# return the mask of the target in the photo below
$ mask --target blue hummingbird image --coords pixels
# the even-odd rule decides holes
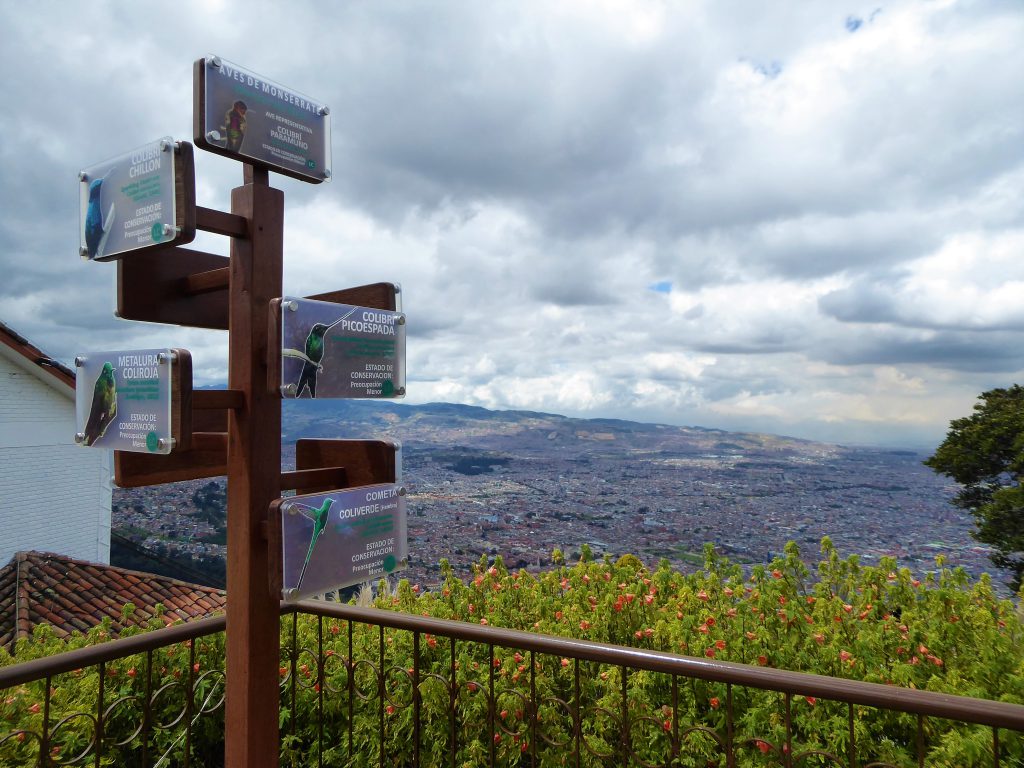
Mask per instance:
[[[84,229],[85,239],[89,258],[96,259],[101,253],[112,225],[114,216],[114,204],[112,203],[106,217],[104,217],[102,207],[102,188],[106,177],[95,179],[89,183],[88,201]]]

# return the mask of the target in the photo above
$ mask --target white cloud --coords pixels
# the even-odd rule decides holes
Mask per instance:
[[[65,360],[84,346],[192,346],[201,382],[224,376],[224,334],[118,322],[112,319],[114,265],[84,264],[77,259],[76,170],[161,135],[191,135],[191,60],[215,52],[332,105],[334,178],[317,187],[273,176],[286,195],[285,291],[302,295],[378,281],[400,282],[409,324],[409,401],[442,400],[876,442],[936,440],[982,389],[1008,384],[1024,375],[1024,258],[1024,114],[1024,9],[1013,3],[898,0],[883,6],[840,8],[830,3],[751,4],[734,0],[633,3],[614,0],[415,6],[294,2],[288,11],[305,44],[281,48],[273,3],[192,4],[176,16],[141,7],[127,18],[113,6],[0,10],[8,34],[0,65],[22,75],[3,81],[2,134],[0,319]],[[223,210],[242,177],[237,163],[197,151],[199,204]],[[195,247],[227,254],[225,239],[204,235]],[[864,22],[851,33],[848,15]]]

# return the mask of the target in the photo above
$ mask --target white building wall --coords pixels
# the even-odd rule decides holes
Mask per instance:
[[[83,448],[74,443],[75,423],[74,392],[42,370],[32,371],[32,364],[0,345],[0,565],[7,563],[15,552],[21,550],[49,551],[94,562],[109,563],[111,515],[111,455],[109,451]]]

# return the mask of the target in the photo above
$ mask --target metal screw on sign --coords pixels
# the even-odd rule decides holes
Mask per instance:
[[[75,442],[80,444],[84,442],[86,438],[85,432],[77,432],[74,436]]]
[[[86,358],[82,356],[75,356],[74,362],[76,367],[83,367],[86,361]]]
[[[206,133],[207,140],[212,141],[217,141],[221,139],[219,132],[215,130],[211,130]]]
[[[89,260],[89,253],[87,247],[81,246],[79,250],[80,255],[83,260]]]
[[[395,389],[395,394],[399,396],[404,396],[406,393],[406,388],[404,387],[399,387]]]
[[[298,303],[293,300],[288,300],[283,303],[284,308],[291,312],[297,311],[298,307]]]
[[[397,324],[400,325],[405,325],[406,323],[406,319],[405,315],[399,315],[397,319]]]
[[[80,181],[84,182],[88,180],[88,175],[84,170],[79,172],[78,176],[80,180]]]
[[[162,352],[157,354],[158,363],[162,364],[166,364],[173,361],[177,359],[177,353],[173,352],[168,353]]]
[[[298,592],[297,588],[291,588],[287,590],[287,595],[289,599],[295,598],[297,596]]]
[[[222,64],[221,60],[219,56],[212,56],[208,61],[209,65],[214,68],[220,68]]]
[[[162,230],[163,236],[166,237],[176,236],[180,230],[176,227],[171,225],[164,224]]]
[[[403,486],[399,488],[398,493],[401,496],[406,496],[407,494],[407,489]]]
[[[296,396],[298,391],[296,383],[289,383],[291,384],[284,385],[280,387],[280,391],[282,395],[291,396]]]
[[[326,116],[330,114],[330,110],[328,106],[324,105],[317,111],[320,116]]]
[[[171,142],[164,140],[160,140],[160,150],[165,153],[171,149]]]
[[[159,438],[157,441],[157,446],[159,450],[168,449],[173,449],[176,441],[172,438]]]
[[[324,169],[323,174],[323,178],[327,179],[331,178],[331,170],[329,169]]]

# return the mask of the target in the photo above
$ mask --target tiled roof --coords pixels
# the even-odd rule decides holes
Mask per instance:
[[[75,373],[64,365],[49,356],[4,323],[0,321],[0,343],[17,353],[46,373],[73,390],[75,386]]]
[[[61,638],[76,630],[83,632],[96,625],[105,617],[111,618],[115,632],[125,624],[122,614],[123,605],[130,602],[136,607],[130,621],[133,625],[144,625],[155,615],[157,603],[165,607],[163,616],[166,621],[197,619],[224,611],[226,599],[224,591],[151,574],[69,558],[59,554],[33,552],[17,552],[10,562],[0,570],[0,646],[9,647],[13,640],[30,635],[36,624],[49,623]]]

